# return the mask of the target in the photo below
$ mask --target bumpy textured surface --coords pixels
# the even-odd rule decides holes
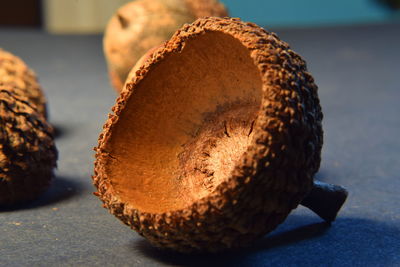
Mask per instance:
[[[26,97],[17,94],[14,88],[3,85],[0,85],[0,206],[15,204],[30,200],[36,197],[48,187],[53,177],[53,170],[56,166],[57,152],[53,138],[53,130],[42,115],[38,113],[35,107],[30,103]]]
[[[319,167],[322,142],[322,115],[317,92],[317,88],[312,77],[308,72],[304,60],[274,34],[268,32],[252,23],[244,23],[237,19],[205,18],[185,26],[180,30],[137,71],[134,79],[121,94],[99,138],[99,143],[96,152],[94,183],[98,190],[97,194],[110,212],[157,246],[164,247],[184,252],[199,251],[215,251],[244,246],[271,231],[287,217],[291,210],[295,208],[311,188],[313,176]],[[171,54],[178,54],[184,49],[185,43],[209,32],[220,32],[234,37],[247,49],[252,60],[259,71],[262,81],[262,99],[256,122],[252,125],[254,137],[247,150],[238,161],[229,179],[223,181],[209,194],[186,208],[159,213],[149,213],[136,208],[122,201],[113,187],[106,167],[112,160],[107,145],[113,134],[113,129],[120,123],[121,115],[130,98],[133,98],[135,89],[152,69]]]
[[[177,29],[179,29],[183,24],[192,22],[197,18],[205,16],[227,16],[227,12],[223,5],[216,0],[136,0],[122,6],[110,20],[107,26],[103,42],[104,44],[104,52],[108,65],[109,73],[113,87],[118,91],[121,90],[129,72],[142,55],[152,48],[169,39]]]
[[[26,96],[31,104],[35,106],[39,112],[45,117],[47,117],[46,106],[46,99],[39,84],[36,76],[34,72],[18,57],[10,53],[0,49],[0,84],[10,85],[16,88],[13,90],[18,90],[20,94]]]

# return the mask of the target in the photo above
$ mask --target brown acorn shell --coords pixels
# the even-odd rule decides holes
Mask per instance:
[[[204,251],[217,251],[244,246],[276,228],[299,203],[311,189],[314,175],[319,168],[323,136],[321,121],[322,115],[316,86],[312,77],[307,71],[305,61],[274,34],[252,23],[247,23],[231,18],[203,18],[183,27],[162,47],[155,52],[136,73],[132,81],[126,85],[103,128],[96,151],[96,157],[93,181],[98,190],[96,194],[104,203],[104,207],[126,224],[157,246],[185,252]]]
[[[224,6],[217,0],[137,0],[128,3],[121,7],[110,20],[106,28],[103,41],[104,47],[104,52],[107,62],[111,82],[114,88],[119,92],[122,88],[129,72],[142,55],[151,48],[157,46],[172,36],[174,32],[186,23],[191,23],[197,18],[205,16],[227,16],[227,12]]]
[[[193,14],[195,18],[209,17],[213,16],[218,17],[226,17],[229,15],[227,10],[225,6],[220,2],[217,0],[185,0],[186,5],[190,8],[189,9]]]
[[[31,104],[37,107],[38,112],[42,114],[45,118],[47,117],[46,104],[46,99],[36,76],[34,72],[18,57],[4,50],[0,49],[0,84],[9,85],[15,88],[13,90],[20,90],[19,94],[26,96]]]
[[[53,129],[46,121],[42,114],[39,113],[28,98],[17,93],[24,90],[18,90],[14,87],[4,85],[0,85],[0,206],[7,206],[22,203],[34,199],[47,189],[54,175],[53,170],[56,166],[57,154],[53,136]]]

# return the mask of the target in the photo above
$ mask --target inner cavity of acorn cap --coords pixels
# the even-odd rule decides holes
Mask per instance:
[[[112,133],[105,149],[109,154],[104,170],[109,178],[115,195],[132,207],[147,212],[161,213],[185,208],[211,193],[224,180],[229,178],[235,165],[247,149],[252,139],[252,128],[261,104],[262,92],[262,83],[259,70],[250,56],[250,52],[240,41],[229,35],[218,32],[207,32],[185,41],[182,51],[167,53],[162,60],[152,65],[144,77],[135,85],[131,94],[119,116],[118,122],[112,127]]]

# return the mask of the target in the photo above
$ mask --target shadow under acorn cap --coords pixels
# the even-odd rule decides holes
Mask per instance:
[[[42,207],[49,206],[53,206],[62,202],[67,201],[84,193],[87,193],[86,190],[82,184],[72,177],[56,176],[51,182],[50,187],[39,197],[31,201],[19,203],[12,205],[0,206],[0,212],[11,212],[19,210],[37,209]]]
[[[132,81],[127,83],[104,126],[96,152],[94,183],[98,190],[97,194],[112,213],[155,245],[183,252],[204,251],[217,251],[245,246],[276,228],[313,188],[313,177],[320,165],[322,142],[322,114],[314,80],[307,70],[305,61],[274,34],[254,24],[230,18],[203,18],[183,27],[162,47],[155,52],[136,73]]]

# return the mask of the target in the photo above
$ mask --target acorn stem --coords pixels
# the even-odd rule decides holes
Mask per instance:
[[[313,188],[307,196],[302,200],[300,204],[308,208],[314,212],[323,219],[328,222],[334,221],[336,217],[338,212],[342,206],[346,199],[348,194],[347,190],[340,186],[326,183],[314,180]]]

